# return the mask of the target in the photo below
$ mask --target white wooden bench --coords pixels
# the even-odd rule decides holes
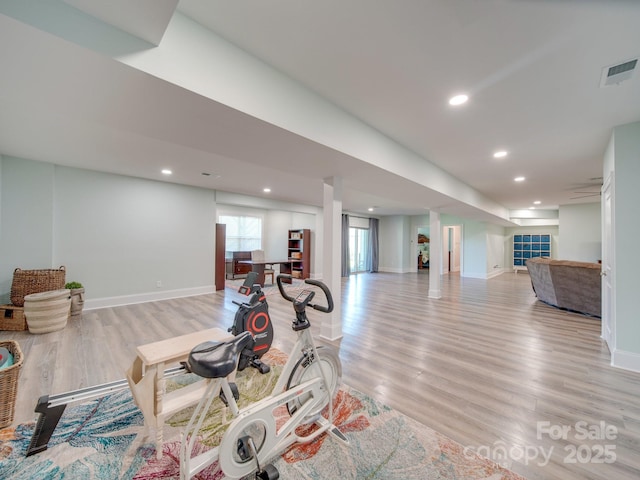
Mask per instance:
[[[156,450],[158,460],[162,457],[162,446],[164,421],[177,412],[198,402],[204,392],[208,380],[204,379],[166,394],[165,368],[169,365],[186,360],[190,352],[196,345],[208,341],[220,341],[232,338],[231,334],[219,328],[213,328],[136,347],[137,355],[131,367],[127,370],[126,375],[135,403],[141,410],[144,416],[145,428],[147,434],[155,430]]]

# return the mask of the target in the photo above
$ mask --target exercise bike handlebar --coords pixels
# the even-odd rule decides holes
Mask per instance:
[[[327,302],[327,306],[308,303],[308,305],[314,309],[325,313],[329,313],[333,311],[334,305],[332,295],[328,287],[322,281],[311,279],[305,279],[305,283],[319,287],[324,294]],[[291,302],[294,303],[296,299],[286,293],[281,281],[284,279],[291,279],[292,275],[279,274],[276,278],[278,288],[282,297]]]

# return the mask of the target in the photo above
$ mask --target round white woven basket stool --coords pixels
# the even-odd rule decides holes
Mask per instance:
[[[29,332],[36,334],[46,333],[56,331],[65,328],[70,313],[71,299],[69,289],[56,290],[32,294],[25,296],[24,313]]]

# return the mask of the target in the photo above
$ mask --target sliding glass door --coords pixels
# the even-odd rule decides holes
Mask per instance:
[[[369,229],[349,227],[349,239],[350,273],[357,273],[367,271],[367,251],[369,240]]]

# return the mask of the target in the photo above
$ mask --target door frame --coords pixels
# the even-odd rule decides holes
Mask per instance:
[[[457,224],[452,225],[443,225],[442,227],[441,272],[443,274],[458,272],[463,276],[463,225]],[[454,258],[454,266],[451,270],[449,263],[450,263],[449,250],[449,240],[450,232],[454,233],[454,240],[456,235],[460,241],[456,242],[455,239],[452,244],[451,258]]]
[[[349,242],[351,242],[351,231],[352,229],[356,231],[356,240],[355,242],[357,253],[360,253],[357,245],[361,242],[357,241],[360,239],[361,231],[366,231],[366,236],[370,235],[370,232],[368,228],[349,226]],[[367,258],[368,252],[365,250],[364,254],[365,264],[365,270],[356,270],[352,271],[350,270],[350,274],[354,274],[363,273],[367,272]],[[349,248],[349,262],[351,263],[352,258],[356,255],[356,251],[352,249],[350,243]],[[354,264],[357,264],[357,260],[356,258]],[[369,242],[369,238],[367,238],[367,243]],[[368,248],[365,245],[365,249]]]
[[[430,225],[417,225],[414,230],[413,237],[414,240],[411,243],[413,250],[413,258],[416,260],[413,264],[417,266],[416,270],[420,270],[420,268],[417,264],[417,260],[418,258],[420,250],[421,251],[417,240],[421,230],[429,230],[429,239],[430,237]],[[431,244],[429,247],[429,256],[431,257],[432,254],[431,249]]]
[[[615,198],[614,190],[615,186],[613,171],[607,178],[603,184],[601,194],[602,228],[602,292],[601,321],[602,327],[601,336],[605,341],[612,355],[616,349],[616,325],[615,302],[615,276],[613,272],[615,265],[615,210],[614,206]]]

